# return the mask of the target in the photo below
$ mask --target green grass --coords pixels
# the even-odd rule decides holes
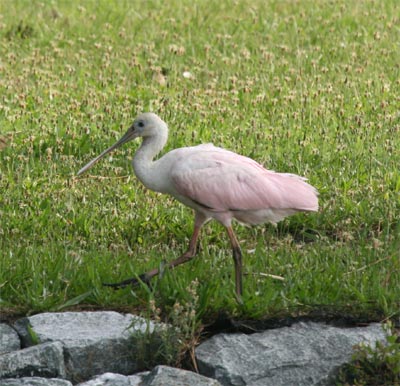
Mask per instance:
[[[0,305],[5,313],[31,313],[80,305],[116,309],[147,309],[151,298],[164,315],[169,315],[175,304],[195,304],[196,319],[208,320],[221,311],[236,317],[257,318],[325,312],[374,319],[399,317],[400,281],[400,94],[399,5],[397,1],[239,1],[234,5],[227,1],[97,1],[73,2],[0,1],[0,136],[7,144],[0,151]],[[199,258],[155,280],[153,291],[143,289],[115,291],[102,287],[101,283],[122,280],[176,258],[186,248],[192,229],[192,212],[170,198],[146,190],[133,175],[130,160],[138,144],[128,145],[97,165],[88,174],[76,179],[76,171],[125,132],[135,115],[143,111],[156,111],[170,126],[170,138],[166,149],[209,142],[254,158],[272,170],[304,175],[320,192],[320,213],[301,214],[288,218],[276,228],[266,225],[252,229],[235,227],[245,256],[244,306],[237,305],[234,295],[233,264],[227,238],[222,227],[212,222],[203,229]],[[198,279],[195,297],[186,291]],[[188,79],[182,75],[187,70],[193,75]],[[282,276],[283,281],[262,274]]]

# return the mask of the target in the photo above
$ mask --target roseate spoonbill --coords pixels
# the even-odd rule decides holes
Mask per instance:
[[[241,299],[242,292],[242,256],[240,247],[232,227],[232,219],[245,224],[254,225],[266,222],[276,223],[284,218],[297,212],[318,211],[318,194],[316,189],[305,182],[305,178],[292,174],[274,172],[266,169],[254,160],[227,150],[209,144],[180,148],[171,151],[157,160],[154,160],[166,143],[168,136],[168,125],[154,113],[143,113],[138,116],[122,138],[78,171],[78,175],[82,174],[107,154],[125,143],[138,137],[143,137],[142,144],[135,154],[132,163],[136,176],[147,188],[159,192],[169,194],[185,205],[191,207],[195,211],[194,230],[190,240],[188,250],[175,260],[169,263],[167,267],[175,267],[192,259],[196,253],[196,247],[200,229],[208,220],[215,219],[225,227],[232,247],[235,271],[236,296]],[[154,269],[136,277],[112,284],[104,284],[116,288],[132,284],[136,285],[140,280],[148,284],[151,278],[159,273],[159,269]]]

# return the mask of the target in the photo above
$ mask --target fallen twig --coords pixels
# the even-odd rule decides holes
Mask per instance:
[[[349,274],[365,270],[367,268],[380,263],[383,261],[387,260],[393,257],[393,255],[391,255],[384,258],[379,259],[369,264],[368,264],[356,269],[353,269],[345,273],[345,275],[349,275]]]
[[[244,275],[249,275],[258,276],[267,277],[278,280],[283,281],[287,280],[284,277],[276,275],[270,274],[260,272],[258,273],[247,273]]]

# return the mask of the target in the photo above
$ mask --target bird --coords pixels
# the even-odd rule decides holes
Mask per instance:
[[[177,148],[156,159],[166,144],[168,137],[168,126],[156,113],[146,112],[138,115],[121,139],[108,148],[78,171],[77,175],[81,175],[107,154],[136,138],[142,138],[141,145],[134,155],[132,163],[135,174],[144,186],[151,190],[169,195],[194,210],[194,227],[188,248],[181,256],[165,265],[169,269],[190,261],[196,254],[198,238],[203,225],[210,220],[214,219],[225,227],[231,245],[235,271],[235,296],[240,301],[243,293],[242,278],[242,251],[232,226],[233,220],[251,226],[268,222],[274,224],[289,216],[299,212],[318,212],[318,190],[306,182],[306,178],[291,173],[280,173],[264,168],[261,164],[250,158],[208,143],[190,147]],[[160,273],[160,269],[156,268],[137,276],[117,283],[103,284],[118,289],[130,285],[136,286],[141,281],[149,285],[152,278]]]

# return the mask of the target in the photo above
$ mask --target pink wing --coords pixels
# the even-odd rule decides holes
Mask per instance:
[[[317,189],[304,182],[304,178],[292,174],[278,173],[267,170],[255,161],[251,159],[226,150],[209,145],[201,145],[196,147],[189,148],[184,157],[173,165],[171,176],[178,193],[208,208],[217,211],[240,210],[279,209],[292,209],[306,211],[316,211],[318,207]]]

